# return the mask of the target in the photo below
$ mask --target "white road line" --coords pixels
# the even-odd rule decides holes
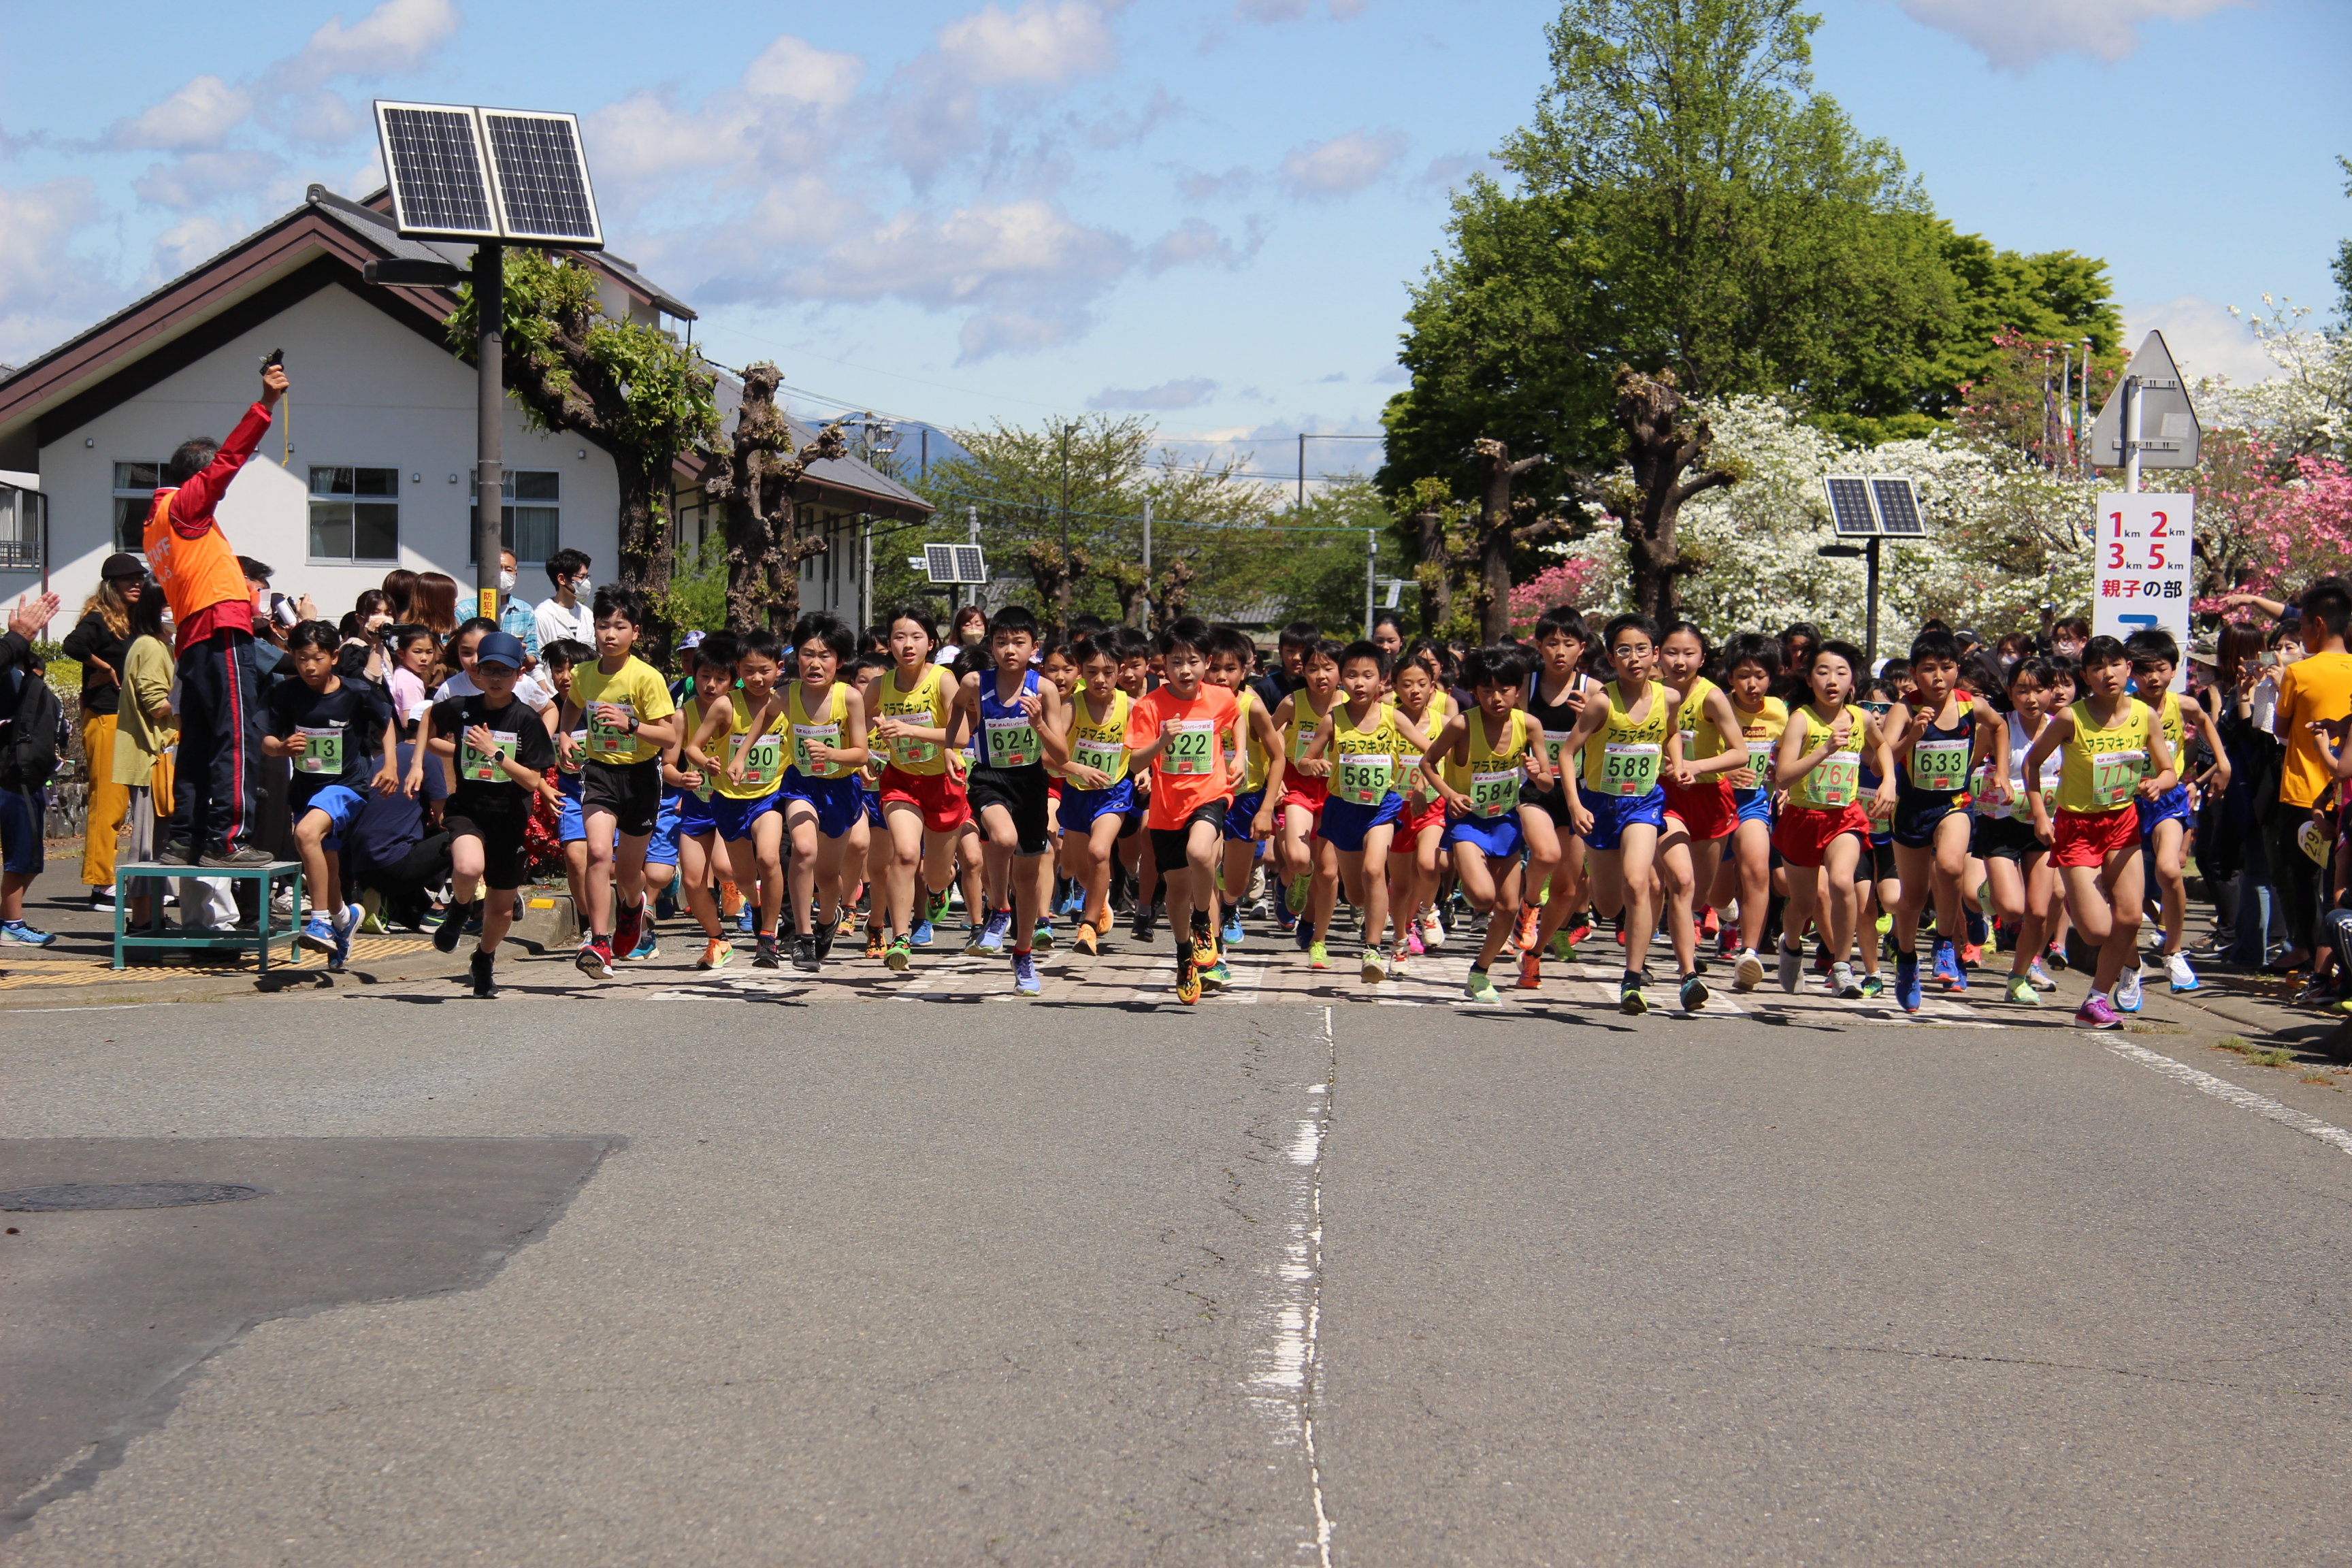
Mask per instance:
[[[1311,1543],[1319,1568],[1331,1568],[1332,1527],[1323,1496],[1317,1441],[1316,1406],[1323,1384],[1319,1338],[1321,1279],[1321,1164],[1331,1125],[1333,1083],[1336,1078],[1336,1036],[1331,1007],[1323,1008],[1324,1080],[1306,1086],[1307,1103],[1295,1125],[1286,1155],[1295,1169],[1294,1208],[1266,1321],[1265,1336],[1255,1355],[1253,1403],[1272,1424],[1278,1444],[1298,1444],[1307,1466],[1315,1535]]]
[[[2313,1137],[2352,1155],[2352,1133],[2261,1094],[2127,1041],[2111,1040],[2105,1042],[2111,1051],[2209,1095]]]

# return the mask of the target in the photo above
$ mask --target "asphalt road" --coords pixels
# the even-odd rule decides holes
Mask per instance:
[[[2352,1305],[2352,1138],[2204,1092],[2129,1050],[2189,1055],[2190,1037],[2087,1037],[2042,1013],[1948,1003],[1926,1024],[1820,997],[1753,997],[1715,1017],[1620,1017],[1598,966],[1490,1011],[1454,1006],[1433,969],[1391,1005],[1257,956],[1238,994],[1180,1010],[1140,960],[1055,973],[1043,1005],[1011,1000],[998,966],[935,961],[902,999],[846,965],[814,985],[789,972],[697,976],[677,958],[591,995],[561,962],[509,966],[503,997],[476,1004],[442,981],[96,1013],[0,1013],[0,1151],[8,1182],[240,1178],[237,1151],[269,1151],[283,1189],[235,1207],[240,1268],[179,1267],[189,1226],[229,1226],[228,1209],[16,1215],[0,1250],[0,1357],[53,1393],[45,1488],[0,1554],[12,1563],[2330,1563],[2352,1561],[2352,1391],[2340,1344]],[[232,1323],[190,1368],[193,1321]]]

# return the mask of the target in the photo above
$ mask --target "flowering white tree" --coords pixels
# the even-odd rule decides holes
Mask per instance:
[[[2242,316],[2280,374],[2252,384],[2240,384],[2220,374],[2200,381],[2195,395],[2201,422],[2208,427],[2233,428],[2260,434],[2284,455],[2352,458],[2352,332],[2326,333],[2301,326],[2311,309],[2264,294],[2262,301],[2269,315],[2249,314],[2231,306],[2232,316]]]

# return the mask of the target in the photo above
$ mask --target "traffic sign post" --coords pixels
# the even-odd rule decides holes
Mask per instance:
[[[2176,661],[2172,689],[2185,689],[2189,626],[2190,571],[2194,499],[2192,495],[2121,491],[2099,495],[2093,621],[2093,634],[2124,638],[2142,629],[2161,628],[2170,633],[2184,656]]]
[[[2150,331],[2094,424],[2089,449],[2095,466],[2125,469],[2126,493],[2137,493],[2142,468],[2195,468],[2199,461],[2202,433],[2179,371],[2159,331]]]

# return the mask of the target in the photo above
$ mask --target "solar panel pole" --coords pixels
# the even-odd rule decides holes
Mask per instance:
[[[1866,545],[1867,593],[1865,660],[1875,669],[1877,657],[1879,601],[1882,539],[1874,533],[1868,540]]]
[[[483,241],[477,248],[472,279],[478,318],[478,439],[477,489],[474,539],[477,563],[478,615],[498,621],[503,500],[502,434],[504,392],[502,356],[503,309],[503,250],[497,241]]]
[[[1143,585],[1140,595],[1141,615],[1140,621],[1142,630],[1150,633],[1151,622],[1150,576],[1153,563],[1152,547],[1153,500],[1148,494],[1143,500],[1142,526],[1142,554]]]

